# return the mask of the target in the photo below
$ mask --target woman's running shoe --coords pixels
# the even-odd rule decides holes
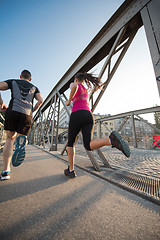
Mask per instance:
[[[76,177],[77,176],[74,170],[72,171],[71,172],[68,165],[68,168],[64,170],[64,174],[69,177],[72,178]]]
[[[129,158],[130,156],[130,150],[128,145],[122,138],[118,132],[114,131],[110,134],[110,136],[109,137],[111,141],[112,148],[114,148],[114,147],[118,149],[123,152],[124,155]]]

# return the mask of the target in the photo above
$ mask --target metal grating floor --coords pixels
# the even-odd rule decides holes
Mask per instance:
[[[158,199],[160,199],[160,181],[158,179],[148,178],[150,177],[138,176],[136,175],[131,173],[123,174],[117,173],[116,175],[119,182],[119,183],[127,185],[137,190],[149,195]]]
[[[153,178],[149,176],[146,176],[135,173],[129,172],[124,170],[116,169],[102,169],[105,170],[101,172],[103,176],[105,179],[118,185],[122,187],[123,186],[127,189],[131,191],[137,192],[138,195],[143,195],[144,198],[146,195],[146,198],[154,201],[160,205],[160,179],[156,178]]]

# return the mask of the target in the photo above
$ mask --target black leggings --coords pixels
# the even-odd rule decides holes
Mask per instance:
[[[94,118],[91,112],[86,110],[80,110],[73,112],[70,117],[69,127],[68,134],[68,145],[69,147],[73,147],[75,145],[76,139],[77,136],[80,131],[82,131],[84,147],[88,150],[91,151],[90,144],[93,134],[94,124]]]

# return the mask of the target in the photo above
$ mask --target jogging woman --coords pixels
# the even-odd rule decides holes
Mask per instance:
[[[89,89],[92,89],[92,87],[97,90],[100,86],[100,82],[98,78],[89,73],[76,73],[74,83],[70,84],[71,91],[70,93],[69,100],[65,102],[66,107],[70,105],[71,101],[73,102],[72,112],[71,113],[68,132],[68,144],[67,148],[69,164],[68,168],[64,170],[64,174],[72,178],[76,177],[76,174],[74,170],[75,146],[76,138],[80,131],[82,131],[83,140],[84,146],[88,151],[91,151],[100,148],[104,146],[109,145],[118,149],[123,152],[126,157],[130,157],[130,152],[128,144],[122,139],[118,132],[114,131],[109,136],[104,139],[98,139],[92,140],[92,138],[94,127],[94,118],[89,106],[89,91],[85,88],[84,84],[85,82]]]

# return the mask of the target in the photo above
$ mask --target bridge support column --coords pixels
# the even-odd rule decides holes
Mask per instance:
[[[160,96],[160,1],[158,0],[152,0],[142,9],[141,14],[144,26],[145,29],[148,42],[151,56],[155,74],[156,77],[159,94]]]

